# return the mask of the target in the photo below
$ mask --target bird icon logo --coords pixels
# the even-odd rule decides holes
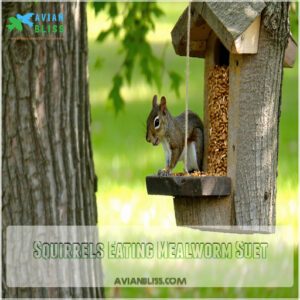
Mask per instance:
[[[35,14],[31,12],[24,15],[18,14],[16,14],[16,17],[11,17],[7,20],[9,20],[10,24],[7,25],[7,27],[10,32],[15,29],[18,31],[23,31],[23,24],[25,24],[29,26],[29,27],[33,27],[33,22],[29,19]]]

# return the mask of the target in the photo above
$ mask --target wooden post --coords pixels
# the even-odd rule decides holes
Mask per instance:
[[[288,34],[287,29],[288,14],[287,3],[276,3],[277,8],[272,13],[280,13],[278,28],[274,30],[271,23],[268,18],[268,9],[263,17],[257,55],[239,55],[231,54],[230,59],[230,74],[229,107],[228,174],[232,179],[233,189],[233,196],[235,207],[235,216],[237,225],[260,226],[276,225],[275,214],[276,184],[277,170],[279,122],[280,110],[281,88],[283,72],[283,62]],[[267,4],[269,9],[273,9],[273,5]]]
[[[200,42],[207,47],[190,53],[196,57],[205,57],[204,107],[207,107],[207,92],[208,70],[217,63],[215,56],[218,38],[230,52],[229,59],[229,95],[228,118],[228,164],[227,175],[231,178],[232,186],[231,195],[223,198],[215,197],[208,198],[204,197],[191,198],[185,197],[175,197],[174,202],[176,221],[178,225],[199,225],[210,226],[227,225],[250,226],[256,231],[266,231],[263,226],[272,226],[276,224],[275,215],[276,184],[278,157],[278,142],[282,79],[284,62],[287,66],[292,66],[295,59],[295,50],[296,44],[291,40],[288,24],[288,3],[282,2],[248,2],[242,3],[194,2],[193,7],[193,21],[191,31],[200,33],[192,35],[192,39],[195,43]],[[186,13],[184,13],[172,31],[173,44],[177,54],[185,56],[184,48],[186,41]],[[204,168],[207,167],[208,116],[205,109],[204,115],[205,137]],[[201,27],[206,28],[205,34],[201,34]],[[289,37],[290,42],[286,52],[286,48]],[[253,41],[243,41],[253,37]]]

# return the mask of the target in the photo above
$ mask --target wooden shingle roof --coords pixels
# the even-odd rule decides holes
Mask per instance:
[[[191,8],[191,32],[190,30],[191,41],[190,56],[204,57],[206,46],[206,41],[212,29],[229,52],[238,53],[256,53],[257,49],[257,42],[259,33],[260,19],[261,12],[265,7],[264,1],[255,1],[251,2],[193,2]],[[177,54],[181,55],[185,55],[186,50],[187,24],[187,9],[186,9],[171,32],[173,45]]]

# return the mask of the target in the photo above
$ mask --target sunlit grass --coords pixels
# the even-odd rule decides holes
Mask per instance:
[[[137,186],[133,189],[125,185],[114,185],[108,183],[110,190],[103,190],[99,192],[99,199],[101,199],[98,204],[98,210],[99,218],[103,219],[102,224],[109,225],[133,225],[150,226],[148,225],[167,227],[174,226],[175,222],[172,207],[172,202],[169,197],[157,196],[149,196],[145,199],[145,188],[142,186]],[[109,204],[109,214],[107,212],[107,208]],[[110,200],[108,205],[105,200]]]

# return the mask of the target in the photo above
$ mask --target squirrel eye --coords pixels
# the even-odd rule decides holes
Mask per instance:
[[[155,129],[158,129],[160,126],[159,116],[155,117],[154,121],[154,125]]]

